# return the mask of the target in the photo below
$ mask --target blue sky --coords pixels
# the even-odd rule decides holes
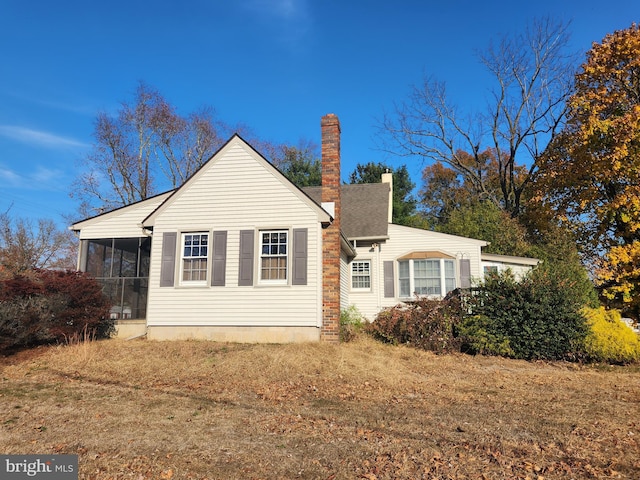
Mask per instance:
[[[0,0],[0,213],[9,210],[12,217],[49,218],[62,223],[62,216],[74,213],[77,205],[69,196],[71,184],[82,167],[82,159],[91,149],[94,118],[99,111],[115,112],[121,102],[130,100],[139,80],[153,86],[184,115],[203,105],[213,106],[219,119],[230,124],[247,124],[260,139],[296,145],[301,138],[320,143],[320,117],[328,112],[338,114],[342,128],[342,170],[344,180],[359,162],[384,161],[393,165],[407,164],[415,182],[420,185],[421,164],[391,157],[375,149],[376,121],[397,102],[406,98],[410,87],[429,75],[446,83],[450,97],[463,109],[480,106],[489,85],[476,53],[500,35],[522,30],[535,17],[546,15],[571,22],[572,48],[583,53],[607,34],[640,21],[640,3],[636,0],[603,1],[581,0],[543,0],[535,2],[451,0],[447,1],[309,0],[213,0],[157,1],[113,0],[109,2],[30,0]]]

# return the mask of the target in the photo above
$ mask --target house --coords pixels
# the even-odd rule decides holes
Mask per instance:
[[[415,294],[441,297],[455,288],[471,286],[471,280],[483,277],[482,241],[391,224],[392,177],[386,173],[382,183],[367,185],[340,185],[340,124],[337,117],[331,113],[321,119],[323,187],[300,189],[239,136],[235,135],[178,189],[72,224],[80,240],[78,268],[96,277],[115,304],[111,314],[118,317],[119,336],[145,334],[152,339],[202,338],[224,341],[267,342],[338,341],[340,310],[352,304],[371,320],[380,309],[413,299]]]

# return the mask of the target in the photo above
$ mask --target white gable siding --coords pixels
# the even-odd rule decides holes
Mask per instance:
[[[80,222],[76,225],[81,228],[79,238],[84,239],[117,238],[123,238],[140,237],[145,236],[140,225],[144,219],[162,203],[170,194],[170,191],[147,200],[131,205],[122,208],[91,219]]]
[[[279,175],[259,161],[243,145],[236,143],[204,167],[191,182],[181,189],[169,203],[162,208],[154,219],[154,226],[147,321],[149,326],[230,326],[318,326],[321,320],[321,302],[318,292],[321,287],[321,273],[318,268],[320,255],[320,225],[317,212],[300,197]],[[259,272],[254,269],[254,286],[238,287],[240,230],[255,230],[254,261],[259,259],[258,229],[282,229],[290,230],[289,247],[291,251],[291,232],[293,228],[308,228],[307,273],[307,285],[291,285],[291,271],[288,275],[289,285],[267,286],[258,284]],[[195,287],[179,286],[180,251],[176,257],[176,286],[160,288],[160,261],[162,249],[162,233],[177,232],[180,244],[180,233],[197,231],[227,231],[226,283],[224,287]],[[207,283],[210,284],[210,263]]]
[[[458,259],[469,259],[472,278],[481,278],[482,274],[481,263],[481,248],[486,242],[414,228],[397,225],[389,223],[388,230],[389,239],[379,244],[379,249],[373,248],[369,245],[357,247],[357,259],[372,259],[372,287],[370,292],[351,292],[349,299],[369,320],[373,320],[378,312],[383,308],[392,306],[400,303],[398,282],[397,259],[412,252],[421,251],[439,251]],[[395,298],[384,298],[384,280],[383,269],[384,261],[394,261],[394,288]],[[456,274],[457,287],[460,285],[459,270]]]

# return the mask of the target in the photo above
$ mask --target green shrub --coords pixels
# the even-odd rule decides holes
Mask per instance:
[[[467,316],[458,327],[458,335],[462,340],[461,350],[465,353],[513,357],[515,354],[510,345],[509,338],[503,334],[497,332],[491,319],[483,315]]]
[[[89,337],[94,338],[107,338],[112,334],[114,327],[113,321],[109,317],[110,303],[95,280],[79,272],[36,270],[25,276],[16,276],[0,282],[0,351],[4,351],[44,344],[68,341],[73,338]]]
[[[615,310],[607,310],[603,307],[598,308],[585,308],[584,313],[588,319],[589,331],[585,340],[585,351],[588,359],[593,361],[623,364],[640,361],[640,340],[637,334],[627,325],[622,321],[620,313]]]
[[[358,333],[362,330],[367,322],[355,305],[351,305],[346,309],[342,309],[340,319],[340,341],[344,342],[348,342],[354,339]]]
[[[580,297],[572,295],[570,281],[545,270],[539,269],[533,271],[518,283],[512,274],[508,272],[487,277],[484,283],[465,298],[465,305],[470,316],[486,317],[475,331],[481,337],[477,339],[479,347],[484,340],[497,342],[498,348],[506,338],[513,358],[557,360],[561,359],[576,360],[582,352],[587,329],[586,320],[581,311],[583,305]],[[472,321],[468,328],[474,327]],[[473,345],[473,339],[469,343]]]
[[[434,300],[423,298],[410,302],[385,309],[378,314],[374,322],[367,326],[367,332],[377,339],[391,344],[406,344],[414,347],[441,353],[459,351],[461,340],[454,335],[456,326],[461,322],[460,298],[455,295],[451,295],[442,300]]]

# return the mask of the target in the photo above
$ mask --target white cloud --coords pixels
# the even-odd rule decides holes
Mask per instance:
[[[18,187],[22,185],[22,177],[14,171],[4,168],[0,168],[0,182],[6,186],[14,187]]]
[[[278,17],[287,20],[297,20],[306,17],[307,7],[306,0],[247,0],[244,4],[248,10],[261,15],[268,15]]]
[[[90,145],[68,137],[61,136],[44,131],[35,130],[23,127],[8,125],[0,125],[0,135],[23,143],[49,148],[88,148]]]
[[[42,184],[50,183],[59,181],[64,175],[61,170],[54,169],[50,169],[45,167],[39,166],[30,176],[30,181],[35,183]]]
[[[308,35],[311,28],[311,17],[308,2],[308,0],[246,0],[243,4],[244,8],[256,17],[262,22],[266,23],[275,28],[281,41],[288,45],[290,49],[299,50],[301,41]]]
[[[10,167],[0,165],[0,183],[9,188],[14,188],[28,190],[66,191],[66,186],[67,180],[65,174],[62,170],[49,168],[41,166],[37,166],[31,172],[25,173],[21,173]]]

